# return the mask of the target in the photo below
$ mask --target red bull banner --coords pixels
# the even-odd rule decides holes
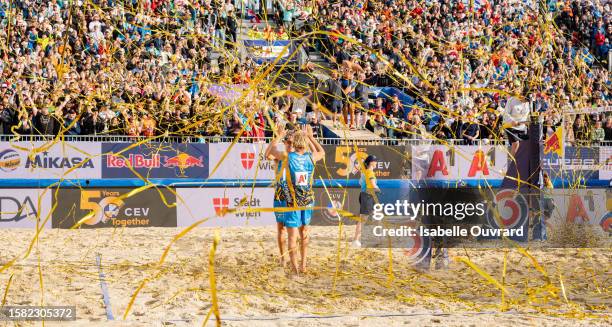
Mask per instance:
[[[133,178],[140,179],[163,178],[208,178],[208,144],[147,143],[138,145],[130,143],[102,143],[102,178]]]

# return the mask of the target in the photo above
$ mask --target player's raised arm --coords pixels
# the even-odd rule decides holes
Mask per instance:
[[[280,160],[286,157],[286,150],[279,150],[278,144],[282,142],[286,136],[286,129],[282,126],[278,126],[278,130],[275,138],[273,138],[271,142],[266,149],[264,154],[267,159],[274,160]]]
[[[313,154],[313,162],[317,162],[325,157],[325,152],[323,148],[313,135],[313,131],[311,126],[309,125],[305,125],[305,131],[304,131],[307,136],[309,143],[309,145],[310,149]]]

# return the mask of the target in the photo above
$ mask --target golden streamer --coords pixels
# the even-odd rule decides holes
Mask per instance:
[[[215,233],[212,246],[210,250],[209,257],[209,280],[210,284],[211,300],[212,306],[210,310],[215,316],[216,320],[216,326],[219,327],[221,326],[221,319],[219,311],[217,294],[216,283],[215,268],[214,270],[215,262],[215,255],[216,249],[220,241],[220,235],[218,230],[216,230]],[[206,326],[210,315],[209,313],[201,326]]]

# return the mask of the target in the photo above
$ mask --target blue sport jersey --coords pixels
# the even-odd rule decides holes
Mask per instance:
[[[314,194],[312,189],[314,169],[314,162],[312,157],[312,153],[309,152],[302,155],[294,152],[288,153],[288,166],[290,173],[290,177],[291,179],[289,185],[290,189],[290,193],[287,199],[287,202],[294,206],[309,206],[314,204]]]

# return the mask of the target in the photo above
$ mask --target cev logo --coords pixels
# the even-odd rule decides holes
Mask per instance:
[[[101,197],[101,191],[94,191],[85,190],[81,191],[80,204],[80,210],[92,210],[90,217],[84,221],[85,224],[90,225],[95,225],[101,222],[104,223],[118,216],[120,210],[124,203],[119,197],[111,196],[103,198],[98,202],[90,201],[93,199]]]

